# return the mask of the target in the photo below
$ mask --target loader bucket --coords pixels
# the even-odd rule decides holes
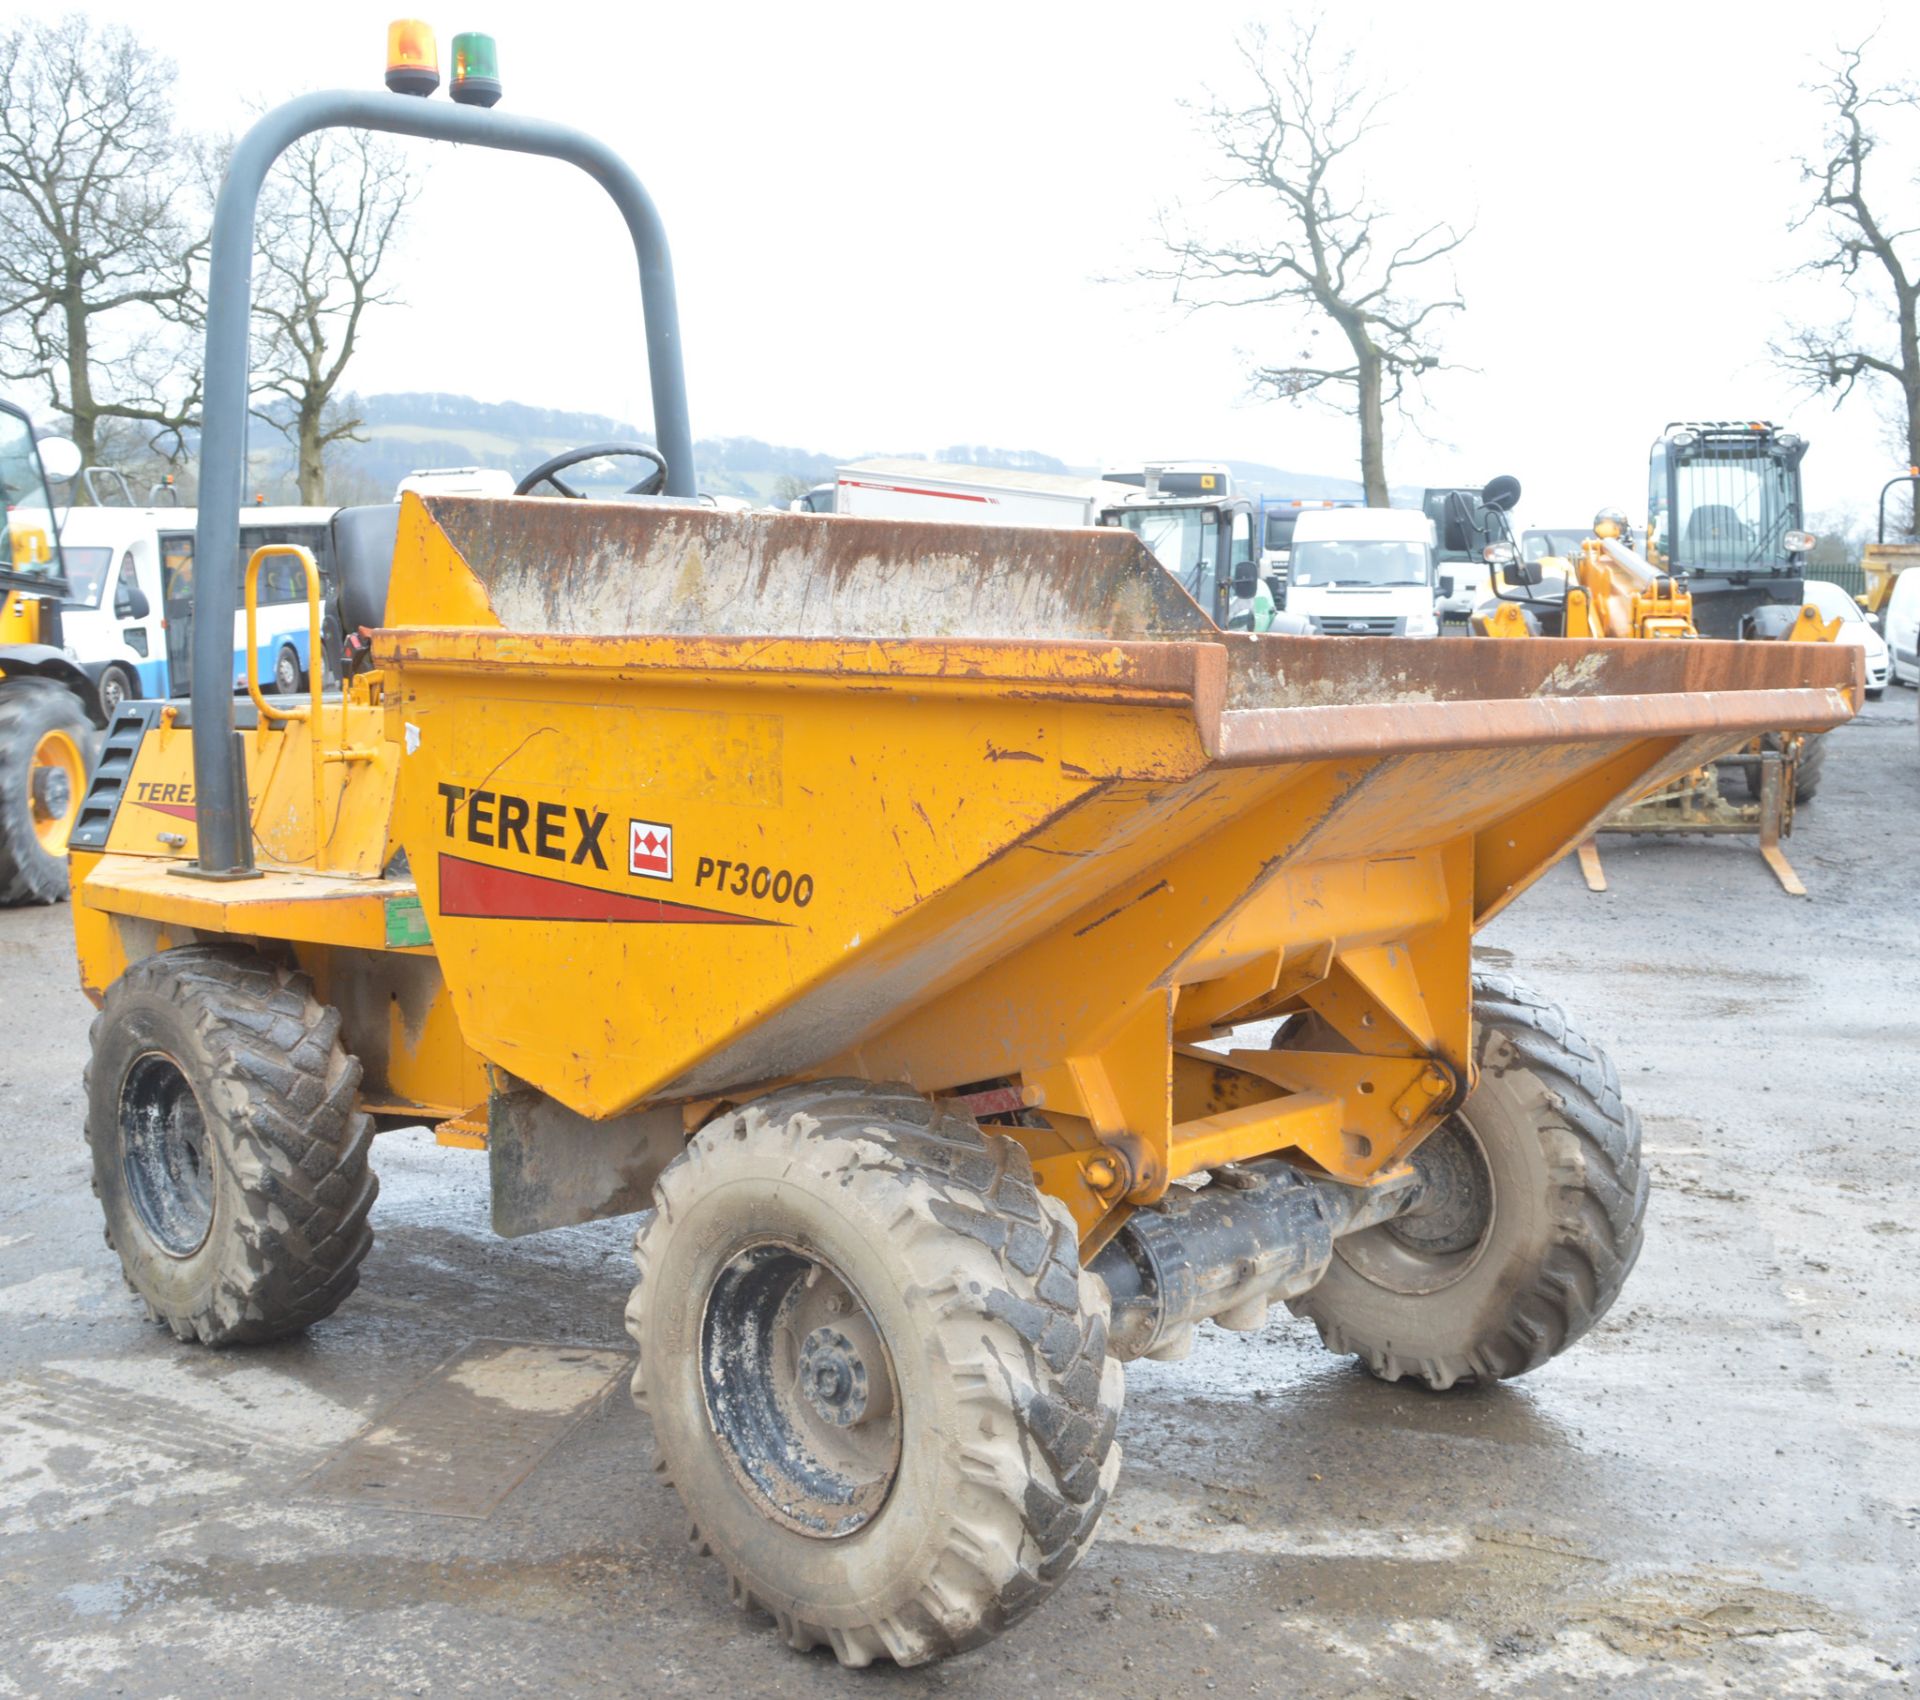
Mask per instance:
[[[1295,1142],[1326,1169],[1358,1178],[1384,1170],[1468,1079],[1467,937],[1624,799],[1766,728],[1833,726],[1853,712],[1857,662],[1834,646],[1331,639],[1221,634],[1128,532],[1013,530],[581,502],[409,497],[403,510],[386,626],[377,636],[391,735],[405,740],[394,818],[468,1042],[496,1064],[591,1118],[665,1101],[702,1104],[781,1079],[837,1069],[941,1091],[1011,1080],[1025,1104],[1128,1129],[1224,1116],[1215,1145],[1162,1164],[1162,1179],[1243,1145],[1244,1084],[1205,1082],[1168,1046],[1311,998],[1381,1065],[1363,1086],[1330,1063],[1264,1065],[1271,1092],[1382,1097],[1371,1133],[1347,1117]]]

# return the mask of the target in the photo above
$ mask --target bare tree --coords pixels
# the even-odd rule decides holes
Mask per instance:
[[[178,216],[192,161],[175,143],[172,121],[173,66],[120,26],[97,30],[86,18],[71,14],[56,22],[29,21],[0,34],[0,374],[43,389],[51,406],[66,415],[85,460],[98,459],[102,426],[137,425],[155,450],[176,459],[182,431],[196,422],[200,393],[199,352],[191,332],[202,310],[195,277],[205,244]]]
[[[1160,237],[1172,263],[1146,269],[1141,275],[1174,284],[1175,299],[1194,307],[1279,307],[1294,318],[1289,334],[1310,336],[1316,323],[1336,329],[1343,354],[1323,363],[1305,348],[1298,359],[1256,364],[1251,376],[1257,390],[1290,401],[1352,391],[1338,406],[1358,415],[1362,480],[1368,504],[1386,506],[1385,415],[1406,402],[1408,387],[1441,364],[1430,321],[1465,307],[1455,284],[1425,292],[1414,273],[1443,263],[1470,234],[1442,220],[1394,237],[1386,213],[1369,200],[1360,173],[1360,147],[1377,128],[1388,95],[1373,94],[1358,74],[1353,54],[1324,42],[1318,21],[1296,22],[1276,50],[1261,26],[1248,27],[1236,45],[1255,97],[1244,105],[1214,97],[1197,115],[1227,163],[1206,229],[1194,229],[1180,209],[1162,217]]]
[[[1790,227],[1815,239],[1816,251],[1799,269],[1801,274],[1837,284],[1845,309],[1825,324],[1796,326],[1772,349],[1777,360],[1813,388],[1833,390],[1836,409],[1863,379],[1893,407],[1893,436],[1909,465],[1920,465],[1920,240],[1920,226],[1901,222],[1911,214],[1896,211],[1898,189],[1881,176],[1869,184],[1869,168],[1880,145],[1879,128],[1887,116],[1920,114],[1920,92],[1906,82],[1875,84],[1862,75],[1869,41],[1843,51],[1824,82],[1811,88],[1827,112],[1821,155],[1799,162],[1813,200]]]
[[[284,155],[263,197],[257,229],[258,258],[255,291],[255,414],[281,430],[295,449],[299,501],[318,503],[326,496],[328,450],[340,442],[365,440],[342,384],[368,309],[397,301],[379,281],[417,192],[400,150],[383,137],[352,131],[319,133],[296,144]]]

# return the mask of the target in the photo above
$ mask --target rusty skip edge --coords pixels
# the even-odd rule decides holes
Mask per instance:
[[[826,689],[873,686],[993,688],[1015,697],[1064,696],[1087,702],[1191,705],[1199,741],[1209,759],[1225,765],[1454,749],[1725,734],[1733,740],[1775,730],[1825,731],[1851,718],[1860,700],[1860,664],[1855,651],[1832,646],[1711,643],[1581,645],[1552,641],[1338,639],[1270,636],[1216,641],[1093,642],[1073,640],[608,636],[516,633],[492,628],[387,628],[376,636],[376,659],[403,670],[493,671],[506,667],[630,674],[664,682],[732,677]],[[1570,660],[1602,660],[1609,674],[1559,691],[1552,678]],[[1292,703],[1228,707],[1264,695],[1294,696]]]
[[[1854,712],[1851,694],[1834,686],[1578,698],[1528,698],[1504,701],[1392,703],[1224,711],[1211,755],[1224,767],[1268,762],[1452,750],[1725,734],[1731,744],[1771,730],[1822,731],[1844,723]]]

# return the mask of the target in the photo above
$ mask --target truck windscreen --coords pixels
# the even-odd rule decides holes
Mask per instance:
[[[1707,452],[1697,457],[1679,459],[1675,469],[1675,509],[1673,517],[1673,558],[1678,566],[1694,571],[1739,570],[1783,564],[1786,560],[1785,534],[1799,525],[1795,468],[1773,455],[1729,455]]]
[[[1421,543],[1395,540],[1329,540],[1297,543],[1291,555],[1289,583],[1294,587],[1424,585],[1432,582],[1431,551]]]

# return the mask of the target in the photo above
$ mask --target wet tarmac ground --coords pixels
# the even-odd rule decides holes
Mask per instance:
[[[1594,897],[1563,864],[1481,937],[1479,956],[1556,996],[1614,1054],[1643,1117],[1654,1182],[1646,1251],[1617,1308],[1591,1336],[1529,1379],[1444,1396],[1375,1383],[1282,1312],[1261,1335],[1206,1331],[1192,1359],[1129,1368],[1124,1473],[1095,1548],[1047,1607],[990,1648],[930,1670],[842,1672],[827,1655],[795,1656],[730,1606],[719,1566],[687,1554],[679,1505],[648,1469],[649,1434],[623,1392],[629,1221],[500,1242],[487,1231],[484,1158],[412,1132],[381,1136],[377,1243],[349,1304],[297,1343],[217,1354],[181,1346],[143,1318],[101,1236],[79,1125],[89,1006],[75,989],[66,909],[0,912],[0,984],[11,1040],[0,1060],[0,1696],[738,1695],[1809,1696],[1911,1693],[1920,1659],[1920,753],[1913,693],[1897,689],[1836,735],[1824,787],[1788,847],[1813,897],[1787,898],[1743,840],[1605,840],[1611,892]]]

